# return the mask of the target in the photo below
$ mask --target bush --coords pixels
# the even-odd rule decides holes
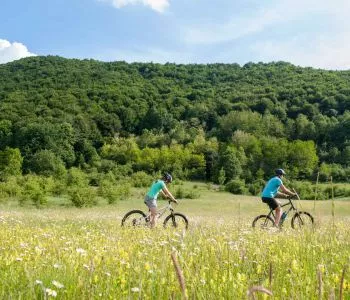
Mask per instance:
[[[182,187],[180,186],[176,189],[175,194],[175,198],[182,199],[196,199],[200,197],[200,195],[198,191],[190,190],[192,191],[186,190]]]
[[[94,188],[90,187],[73,187],[68,190],[69,197],[74,206],[79,208],[84,207],[90,207],[97,204],[96,190]]]
[[[28,175],[23,178],[23,190],[22,194],[19,199],[20,205],[25,205],[23,204],[29,201],[32,201],[36,207],[40,207],[43,205],[47,204],[47,194],[49,189],[50,188],[46,189],[46,181],[42,178],[38,176],[32,175]]]
[[[146,187],[150,186],[153,180],[153,177],[142,171],[140,171],[133,174],[132,173],[131,180],[134,187]]]
[[[236,179],[229,181],[225,186],[225,190],[231,193],[236,194],[248,194],[248,190],[245,185],[245,183],[243,180]]]
[[[55,153],[50,150],[40,150],[34,154],[28,162],[28,168],[33,172],[39,175],[50,176],[61,177],[65,176],[66,172],[64,163],[61,158],[57,157]]]
[[[77,187],[84,187],[88,186],[89,182],[89,179],[86,173],[84,173],[81,169],[72,167],[74,168],[72,168],[70,169],[67,176],[67,184],[68,186]]]
[[[120,200],[124,200],[128,197],[129,197],[131,193],[130,190],[130,184],[121,182],[113,183],[107,180],[105,180],[100,183],[99,190],[99,195],[107,200],[109,204],[112,204]]]
[[[17,178],[13,176],[11,176],[4,182],[0,182],[0,195],[7,198],[8,197],[12,198],[20,196],[22,193],[22,187],[18,182]]]

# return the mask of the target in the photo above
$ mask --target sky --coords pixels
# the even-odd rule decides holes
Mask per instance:
[[[350,8],[350,0],[153,0],[4,0],[0,0],[0,64],[33,55],[56,55],[68,58],[89,59],[108,61],[144,62],[185,64],[194,63],[202,64],[215,63],[237,63],[241,65],[250,62],[259,62],[286,61],[298,66],[337,70],[350,70],[350,19],[348,15]]]

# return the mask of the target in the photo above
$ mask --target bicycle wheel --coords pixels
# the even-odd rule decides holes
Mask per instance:
[[[147,224],[146,215],[143,211],[139,210],[133,210],[129,212],[123,217],[121,224],[121,226],[126,227],[137,227],[144,226]]]
[[[296,212],[292,218],[291,223],[291,225],[293,229],[302,228],[312,228],[313,226],[314,220],[312,216],[307,212]]]
[[[173,228],[184,229],[188,229],[188,222],[187,217],[180,213],[173,213],[166,217],[163,224],[164,228],[173,227]]]
[[[274,227],[275,225],[274,221],[270,216],[266,215],[258,215],[253,221],[252,226],[253,228],[266,229]]]

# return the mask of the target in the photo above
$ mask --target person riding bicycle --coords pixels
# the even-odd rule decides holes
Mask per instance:
[[[282,211],[281,204],[278,200],[275,199],[276,196],[284,198],[288,195],[292,196],[297,195],[285,187],[282,181],[282,177],[287,173],[282,169],[276,169],[275,172],[275,176],[270,179],[265,186],[263,190],[261,195],[262,199],[262,202],[266,203],[272,210],[275,210],[276,217],[275,218],[275,225],[278,226],[282,215]],[[283,193],[279,192],[280,187]]]
[[[157,180],[153,182],[145,197],[144,203],[146,204],[149,209],[151,213],[150,220],[151,228],[155,227],[156,222],[157,204],[157,198],[159,193],[161,192],[165,197],[169,197],[173,202],[177,203],[177,201],[167,188],[166,185],[172,182],[172,177],[169,173],[165,173],[162,178]]]

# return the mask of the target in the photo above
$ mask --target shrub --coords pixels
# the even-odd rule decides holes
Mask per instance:
[[[102,181],[99,187],[99,195],[107,200],[109,204],[112,204],[120,200],[124,200],[128,197],[129,197],[131,193],[130,190],[130,184],[121,182],[113,183],[107,180],[103,180],[105,181]]]
[[[90,207],[97,204],[96,190],[94,188],[90,187],[80,187],[76,186],[69,189],[68,193],[71,201],[75,207],[80,207],[78,208],[85,207]]]
[[[133,174],[132,173],[131,180],[134,187],[147,187],[152,183],[153,179],[153,177],[142,171],[140,171]]]
[[[181,186],[179,186],[176,190],[174,196],[179,199],[196,199],[200,197],[200,195],[198,191],[191,190],[191,191],[185,189]]]
[[[47,204],[47,194],[48,190],[44,187],[46,187],[45,180],[42,178],[38,176],[32,175],[28,175],[23,178],[23,190],[22,194],[19,199],[20,205],[25,205],[23,204],[29,201],[32,201],[36,207],[40,207],[43,205]]]
[[[229,181],[225,186],[225,190],[231,193],[236,194],[248,194],[248,190],[245,185],[245,183],[243,180],[236,179]]]

